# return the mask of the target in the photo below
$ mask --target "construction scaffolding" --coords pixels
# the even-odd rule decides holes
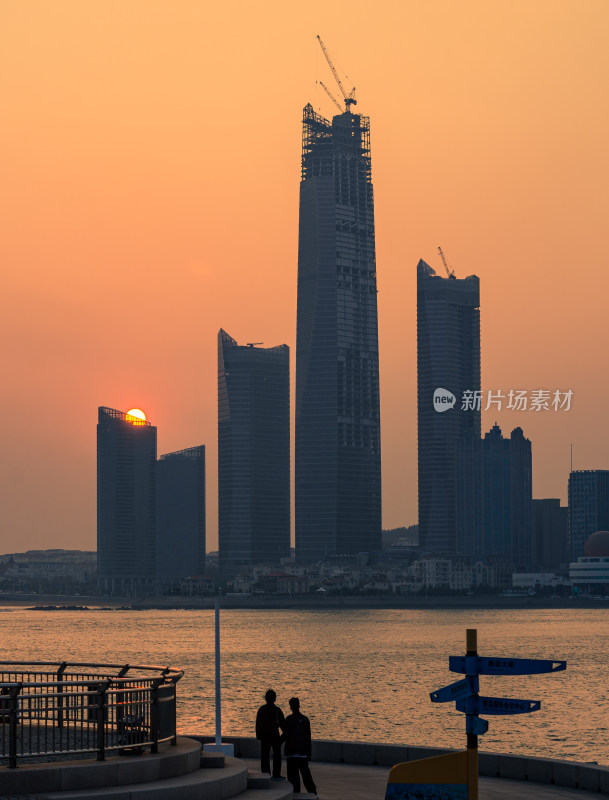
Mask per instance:
[[[368,117],[348,112],[334,116],[331,122],[315,112],[311,104],[307,104],[303,110],[302,161],[301,177],[302,181],[315,176],[335,174],[335,160],[339,157],[355,160],[360,175],[366,182],[371,183],[370,132],[370,122]]]

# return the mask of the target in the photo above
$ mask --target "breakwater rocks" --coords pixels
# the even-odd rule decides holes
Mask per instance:
[[[221,596],[222,609],[291,609],[295,610],[314,609],[397,609],[430,610],[575,609],[609,609],[609,600],[601,598],[564,598],[517,596],[436,596],[430,597],[352,596],[348,597],[315,595],[254,597],[247,595],[241,596],[232,594]],[[32,610],[95,610],[214,609],[214,597],[189,597],[112,598],[105,596],[87,596],[82,598],[85,606],[70,605],[65,597],[33,595],[0,594],[0,606],[25,606]],[[35,606],[30,605],[39,600]]]
[[[87,606],[69,605],[63,605],[59,606],[50,604],[52,605],[40,605],[28,607],[27,611],[28,610],[41,611],[88,611],[91,609]]]

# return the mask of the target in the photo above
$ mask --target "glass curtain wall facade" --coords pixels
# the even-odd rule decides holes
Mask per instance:
[[[478,276],[461,279],[440,276],[422,259],[417,266],[417,369],[419,542],[423,549],[448,554],[458,552],[458,463],[469,464],[474,476],[478,470],[474,457],[476,445],[472,442],[463,444],[462,439],[480,439],[481,419],[479,403],[474,409],[462,410],[463,392],[480,392],[480,297]],[[473,489],[470,497],[463,499],[463,516],[477,529],[460,534],[469,547],[479,539],[478,490]],[[434,407],[435,389],[444,389],[454,395],[455,404],[440,413]]]
[[[218,335],[218,442],[219,496],[219,554],[221,575],[228,577],[253,564],[264,562],[278,563],[281,558],[290,556],[290,425],[289,402],[289,349],[287,345],[265,348],[249,345],[241,346],[221,329]]]
[[[156,496],[157,574],[160,580],[171,582],[186,577],[204,574],[206,549],[205,490],[205,447],[201,445],[179,451],[161,455],[156,465]]]
[[[315,113],[310,103],[304,110],[299,226],[296,380],[295,494],[296,555],[299,560],[314,560],[328,555],[379,550],[381,546],[381,470],[378,336],[374,214],[368,117],[347,112],[336,116],[330,121]]]
[[[157,429],[148,422],[128,416],[124,412],[101,406],[98,410],[97,441],[97,544],[99,585],[101,593],[123,596],[153,594],[156,566],[155,517],[155,482]]]

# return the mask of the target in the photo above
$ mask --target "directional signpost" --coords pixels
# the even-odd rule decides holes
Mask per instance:
[[[467,714],[474,715],[482,714],[491,715],[500,715],[526,713],[536,711],[540,709],[540,701],[536,701],[490,697],[472,696],[464,700],[458,700],[456,704],[456,710]]]
[[[475,659],[461,656],[449,656],[449,670],[453,672],[470,674],[467,668],[467,661],[473,664],[477,674],[500,675],[514,675],[537,674],[562,671],[566,669],[566,661],[533,659],[476,657]]]
[[[488,721],[478,715],[509,715],[534,712],[540,709],[540,701],[506,698],[479,696],[479,675],[522,675],[559,672],[566,669],[566,661],[533,659],[480,657],[477,652],[477,629],[466,629],[466,656],[449,656],[449,669],[453,672],[464,674],[465,678],[429,694],[432,702],[438,703],[456,701],[456,710],[466,714],[467,753],[467,774],[468,800],[478,800],[478,736],[488,732]]]
[[[460,699],[468,697],[473,694],[472,682],[466,678],[466,679],[451,684],[435,692],[431,693],[432,702],[443,702],[460,700]]]

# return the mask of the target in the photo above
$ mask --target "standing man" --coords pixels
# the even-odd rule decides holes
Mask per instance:
[[[308,763],[311,757],[311,734],[309,718],[300,713],[300,700],[296,697],[292,697],[289,701],[289,705],[292,712],[285,720],[283,726],[284,733],[282,738],[285,742],[285,754],[287,765],[287,778],[292,783],[295,793],[300,792],[300,776],[302,775],[303,782],[307,792],[311,793],[318,800],[316,786],[313,780]]]
[[[256,720],[256,737],[261,743],[261,772],[270,774],[270,750],[273,749],[273,765],[272,780],[286,780],[281,775],[281,738],[280,731],[284,726],[284,716],[282,710],[274,704],[277,696],[273,689],[268,689],[265,695],[266,703],[258,709]]]

